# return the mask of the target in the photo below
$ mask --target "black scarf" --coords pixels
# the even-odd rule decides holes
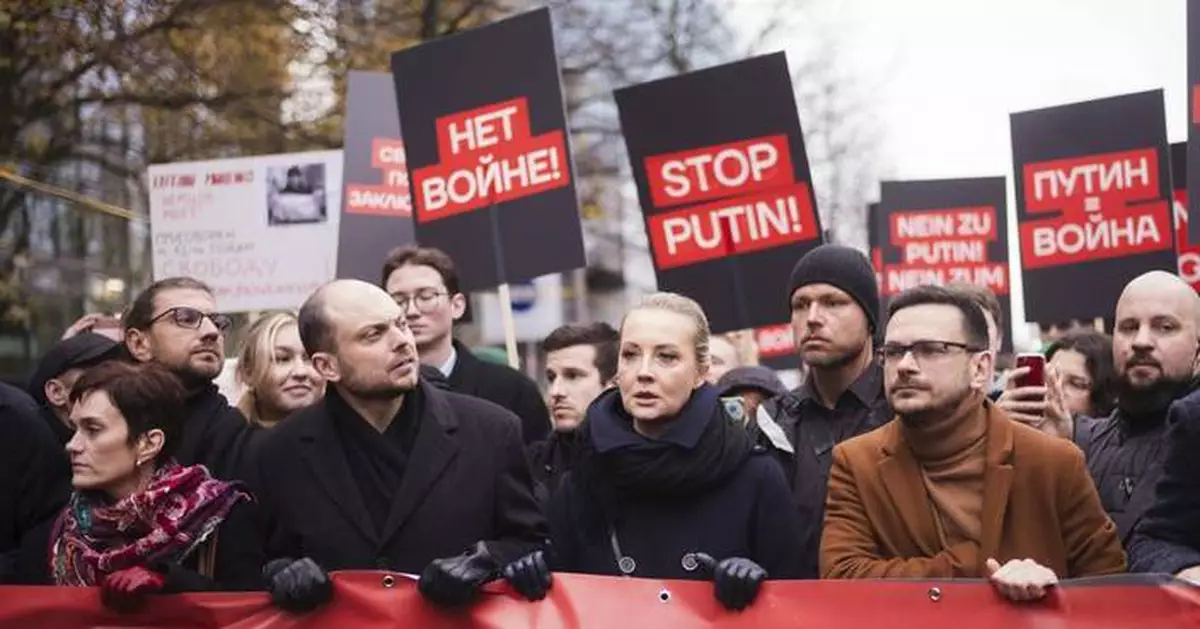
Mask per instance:
[[[590,407],[584,424],[579,430],[583,438],[580,458],[572,481],[584,497],[580,524],[587,528],[612,526],[619,521],[620,504],[627,498],[685,498],[698,496],[728,478],[740,469],[752,452],[753,444],[746,430],[732,421],[724,412],[717,390],[708,384],[695,391],[676,417],[669,420],[670,425],[662,438],[650,439],[635,432],[632,419],[622,404],[619,390],[613,389],[602,394]]]

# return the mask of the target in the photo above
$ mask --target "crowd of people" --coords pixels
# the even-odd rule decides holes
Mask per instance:
[[[73,329],[41,359],[25,390],[0,384],[0,583],[99,587],[106,606],[133,611],[152,594],[204,590],[265,590],[275,604],[296,614],[315,609],[332,598],[331,570],[370,569],[418,575],[418,590],[435,605],[469,605],[486,582],[502,579],[531,601],[545,597],[558,573],[711,580],[717,601],[735,611],[752,604],[766,579],[986,578],[1010,601],[1040,600],[1062,579],[1137,571],[1165,573],[1200,581],[1200,464],[1189,450],[1200,445],[1200,297],[1176,275],[1152,271],[1131,281],[1115,305],[1113,337],[1097,331],[1072,331],[1049,346],[1044,386],[1018,386],[1029,369],[997,370],[1004,320],[995,296],[975,286],[917,287],[891,298],[882,312],[875,272],[864,255],[848,247],[822,244],[796,262],[786,295],[761,295],[788,307],[803,383],[789,392],[770,369],[742,364],[738,344],[711,332],[702,306],[684,295],[655,292],[627,311],[617,329],[600,322],[567,324],[544,338],[546,391],[519,371],[479,359],[452,333],[466,306],[452,259],[436,249],[404,246],[385,260],[379,284],[338,279],[317,289],[297,311],[262,315],[247,328],[237,367],[241,398],[229,401],[216,388],[232,323],[205,284],[187,276],[158,280],[136,297],[115,328]]]

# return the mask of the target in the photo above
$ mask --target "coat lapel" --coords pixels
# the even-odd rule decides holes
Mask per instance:
[[[341,440],[333,426],[328,402],[323,402],[322,412],[314,416],[314,420],[300,436],[301,455],[312,471],[319,485],[338,507],[338,512],[374,545],[378,544],[378,537],[346,459]]]
[[[993,557],[1002,563],[1008,558],[998,556],[1005,526],[1005,518],[1014,472],[1011,464],[1014,440],[1012,421],[1003,415],[992,403],[988,402],[986,406],[988,415],[988,429],[986,451],[986,463],[984,481],[984,500],[982,510],[982,522],[980,546],[980,562]]]
[[[925,556],[932,556],[943,550],[927,491],[924,485],[919,464],[909,448],[902,440],[900,421],[894,421],[881,428],[887,434],[882,446],[884,456],[878,467],[880,477],[894,508],[918,551]]]
[[[385,545],[398,533],[459,452],[460,446],[455,436],[457,422],[443,393],[422,382],[421,393],[425,398],[425,412],[419,419],[422,423],[415,442],[402,480],[380,538]]]
[[[447,379],[452,391],[472,395],[477,395],[477,390],[480,383],[479,373],[480,361],[466,346],[455,340],[453,342],[456,354],[455,364]]]

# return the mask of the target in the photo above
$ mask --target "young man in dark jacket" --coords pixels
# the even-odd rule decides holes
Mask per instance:
[[[384,262],[382,273],[382,287],[400,306],[414,335],[422,363],[439,369],[447,378],[453,391],[486,399],[506,408],[520,418],[524,443],[529,444],[544,439],[552,428],[548,411],[536,384],[522,373],[507,366],[485,362],[474,356],[466,346],[453,338],[453,323],[465,313],[467,297],[460,292],[457,271],[450,257],[439,249],[408,246],[393,251]]]
[[[810,371],[802,387],[760,405],[754,421],[762,443],[771,447],[782,464],[800,511],[802,529],[797,533],[806,545],[806,557],[817,557],[833,448],[839,443],[882,425],[891,419],[891,410],[884,395],[882,371],[874,359],[873,335],[877,329],[879,302],[875,273],[866,257],[855,249],[838,245],[822,245],[803,256],[792,271],[789,295],[793,333],[798,354]],[[808,568],[807,577],[817,577],[815,560]]]

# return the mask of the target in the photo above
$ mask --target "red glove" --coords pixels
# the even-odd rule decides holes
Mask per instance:
[[[101,599],[106,607],[118,612],[133,612],[140,608],[144,602],[146,595],[161,592],[165,583],[165,575],[143,567],[134,567],[111,573],[104,578],[101,585]]]

